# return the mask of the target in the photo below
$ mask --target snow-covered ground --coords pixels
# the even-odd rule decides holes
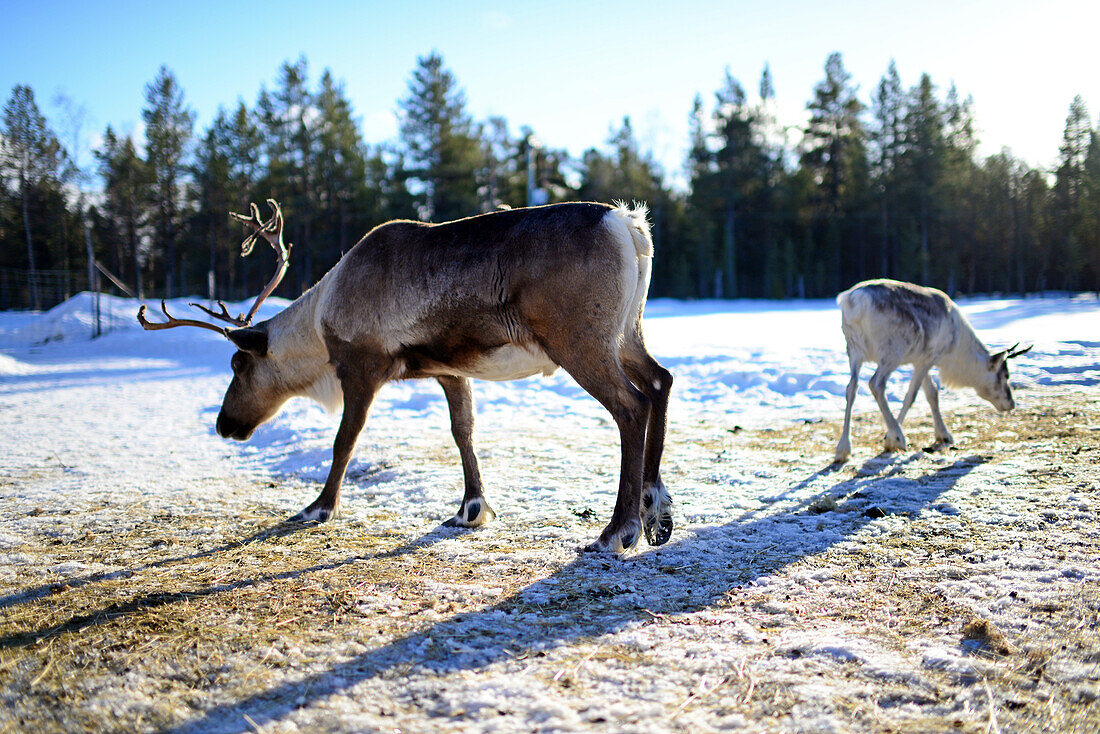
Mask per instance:
[[[243,446],[223,443],[213,433],[213,418],[228,378],[232,344],[212,332],[188,328],[144,333],[133,318],[137,303],[105,296],[100,310],[108,314],[114,331],[91,342],[91,300],[79,296],[45,314],[0,313],[0,367],[4,398],[12,410],[27,413],[17,395],[40,404],[45,394],[60,394],[73,427],[70,440],[41,447],[44,452],[85,452],[90,436],[119,447],[135,442],[135,434],[159,431],[152,426],[182,420],[200,422],[218,454],[232,452],[257,469],[321,479],[337,418],[305,399],[295,401]],[[837,309],[833,301],[685,301],[657,300],[647,305],[645,329],[650,350],[676,376],[672,418],[710,420],[749,427],[841,415],[848,369]],[[1095,386],[1100,383],[1100,302],[1093,294],[1073,297],[963,299],[960,306],[990,348],[1003,348],[1019,342],[1035,344],[1031,352],[1011,366],[1016,386]],[[479,382],[475,389],[482,437],[489,438],[497,425],[530,427],[536,434],[549,416],[578,416],[578,420],[603,422],[607,413],[561,370],[553,376],[506,383]],[[364,438],[382,443],[418,419],[428,419],[414,430],[446,429],[446,404],[434,381],[414,381],[387,385],[375,402]],[[155,394],[155,414],[134,414],[132,403],[110,399],[117,392],[137,383]],[[90,387],[109,397],[84,406],[72,404],[67,388]],[[179,432],[168,431],[163,444],[141,441],[154,456],[179,449]],[[899,400],[907,385],[907,368],[900,369],[891,381],[891,400]],[[15,454],[33,463],[33,437],[17,442]],[[258,319],[270,317],[287,303],[273,298],[261,308]],[[173,314],[187,313],[186,298],[168,303]],[[864,383],[856,407],[873,407]],[[972,394],[948,396],[948,401],[971,402]],[[103,424],[100,431],[82,430],[88,423]],[[164,471],[154,463],[147,468],[155,476]],[[864,365],[865,378],[874,368]]]
[[[1051,468],[1022,450],[1015,415],[997,416],[970,391],[947,391],[941,404],[960,445],[953,454],[878,455],[882,430],[865,384],[861,384],[851,462],[844,470],[826,469],[843,403],[848,366],[834,302],[656,302],[647,307],[645,326],[649,349],[676,376],[664,475],[676,502],[673,542],[656,550],[643,546],[624,564],[575,554],[609,520],[618,465],[617,435],[607,413],[564,373],[510,383],[476,383],[479,454],[496,523],[476,532],[438,530],[461,497],[461,474],[441,391],[432,380],[387,385],[375,402],[348,474],[341,517],[316,532],[331,535],[330,554],[347,556],[339,528],[393,538],[398,548],[430,549],[435,564],[470,564],[484,573],[465,582],[424,580],[419,604],[451,599],[451,607],[392,637],[329,650],[330,662],[304,654],[272,669],[272,652],[257,650],[251,664],[268,686],[257,695],[235,695],[212,677],[204,700],[190,700],[165,713],[148,698],[167,684],[146,670],[90,682],[126,728],[363,730],[446,731],[622,729],[841,731],[884,716],[897,725],[927,717],[988,728],[1009,694],[972,685],[989,673],[966,645],[935,630],[904,630],[876,618],[891,637],[837,622],[841,608],[859,603],[861,568],[852,559],[874,547],[900,567],[936,557],[933,545],[975,526],[1001,528],[1020,547],[962,551],[911,580],[935,591],[937,601],[996,625],[1013,642],[1020,599],[1066,598],[1100,582],[1095,556],[1097,489],[1087,466],[1027,497],[1013,479]],[[91,300],[81,295],[45,314],[0,314],[0,614],[5,622],[0,650],[29,650],[14,612],[31,604],[67,623],[47,591],[105,583],[152,584],[158,546],[110,558],[94,554],[95,534],[128,532],[159,516],[178,542],[202,555],[235,542],[211,515],[268,518],[271,524],[311,502],[326,474],[338,416],[296,399],[245,444],[223,441],[213,425],[229,376],[230,343],[199,328],[144,333],[132,318],[135,302],[106,298],[100,307],[114,316],[115,329],[91,341]],[[959,303],[986,344],[999,349],[1022,341],[1036,346],[1011,366],[1019,414],[1044,416],[1068,395],[1081,431],[1099,429],[1088,410],[1100,381],[1100,300],[1084,296],[964,299]],[[49,683],[46,654],[39,666],[0,662],[6,705],[20,697],[32,722],[34,689]],[[1070,694],[1096,698],[1098,658],[1064,661]],[[356,608],[403,608],[381,582],[360,593]],[[918,445],[931,435],[922,398],[907,424]],[[933,692],[944,677],[972,682],[943,699]],[[497,566],[526,577],[523,583],[493,582]],[[1051,512],[1041,537],[1018,529]],[[904,369],[891,380],[891,398],[898,401],[906,386]],[[1061,558],[1035,549],[1034,544],[1065,544]],[[585,609],[604,609],[610,598],[616,606],[595,622]],[[1060,451],[1058,433],[1032,443]],[[287,305],[271,298],[260,318]],[[168,304],[174,314],[188,311],[182,299]],[[177,527],[174,518],[208,518]],[[822,616],[807,624],[808,604]]]

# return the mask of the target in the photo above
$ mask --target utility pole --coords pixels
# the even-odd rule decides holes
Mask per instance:
[[[526,163],[527,181],[526,202],[527,206],[536,206],[548,203],[548,197],[545,190],[536,187],[537,151],[542,149],[542,142],[533,134],[529,134],[526,139]]]

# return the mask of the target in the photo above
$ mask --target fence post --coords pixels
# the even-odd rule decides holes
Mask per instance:
[[[88,283],[89,293],[92,297],[91,309],[92,313],[92,339],[97,338],[101,333],[99,306],[98,279],[95,272],[93,251],[88,220],[85,212],[83,219],[86,249],[88,258]]]

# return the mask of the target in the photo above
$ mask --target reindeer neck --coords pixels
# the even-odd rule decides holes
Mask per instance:
[[[949,385],[964,387],[974,387],[981,384],[986,374],[989,355],[987,348],[982,343],[965,317],[959,311],[954,311],[956,323],[955,338],[952,348],[944,353],[937,362],[940,376]]]
[[[327,352],[323,342],[316,328],[316,288],[303,294],[286,308],[268,321],[267,325],[269,336],[269,354],[282,362],[292,362],[302,364],[311,364],[319,361],[318,368],[327,362]]]

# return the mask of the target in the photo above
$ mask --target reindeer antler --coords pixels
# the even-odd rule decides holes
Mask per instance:
[[[156,330],[172,328],[180,326],[194,326],[209,329],[228,336],[228,329],[204,322],[190,319],[178,319],[170,315],[167,311],[165,302],[162,298],[161,303],[161,309],[168,321],[163,323],[157,322],[149,322],[145,317],[147,306],[143,303],[138,311],[137,318],[142,327],[147,330]]]
[[[250,202],[250,216],[231,212],[230,216],[251,227],[254,231],[241,243],[241,256],[245,257],[251,253],[258,238],[263,237],[275,250],[279,259],[275,274],[259,295],[246,315],[231,316],[223,302],[217,301],[220,313],[196,303],[188,303],[209,315],[237,327],[247,327],[261,304],[279,285],[289,266],[289,255],[292,245],[282,242],[283,218],[279,204],[273,199],[267,199],[274,215],[266,222],[261,220],[258,207]],[[180,326],[197,326],[228,335],[228,329],[204,322],[188,319],[177,319],[169,314],[162,299],[161,308],[168,321],[164,323],[150,322],[145,319],[146,306],[142,305],[138,313],[139,323],[147,330],[165,329]]]
[[[242,258],[251,252],[257,236],[263,237],[275,250],[279,259],[276,273],[258,297],[245,318],[245,325],[250,324],[252,318],[262,303],[280,283],[289,266],[289,254],[293,244],[284,244],[282,237],[284,221],[279,204],[273,199],[266,200],[273,212],[272,218],[265,223],[261,223],[258,209],[254,203],[250,204],[251,217],[246,217],[240,214],[230,213],[233,217],[253,228],[255,232],[242,242]]]

